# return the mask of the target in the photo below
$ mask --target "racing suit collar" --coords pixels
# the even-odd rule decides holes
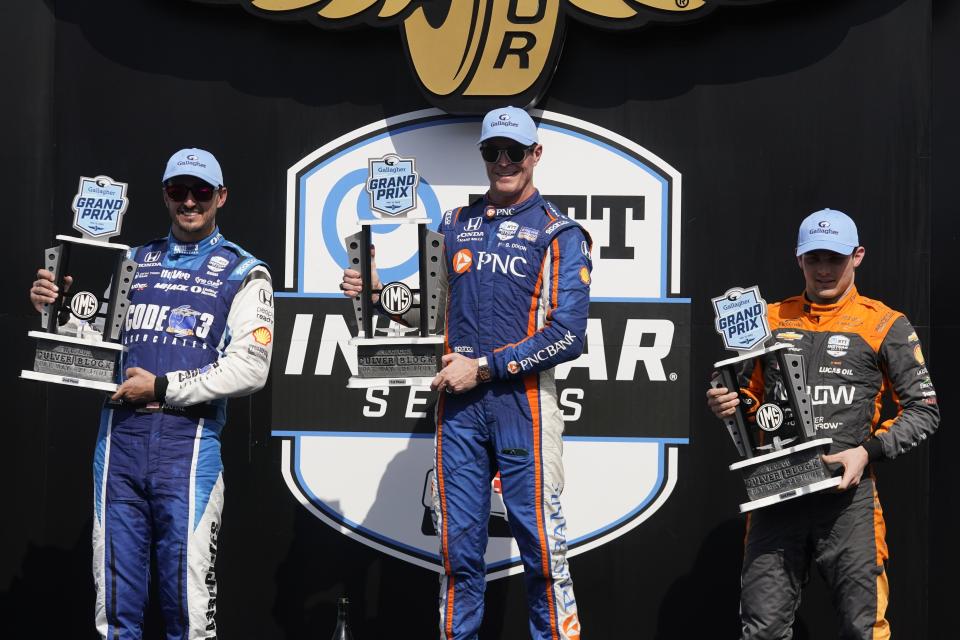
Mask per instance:
[[[806,293],[803,294],[803,311],[808,314],[814,316],[833,316],[838,314],[849,304],[856,300],[859,294],[854,284],[847,293],[836,302],[829,304],[819,304],[812,302],[807,298]]]
[[[168,253],[172,255],[199,255],[210,252],[215,247],[222,243],[223,239],[218,227],[215,227],[211,234],[205,238],[195,243],[182,243],[175,238],[171,231],[168,236]]]
[[[494,214],[492,217],[498,218],[508,216],[513,216],[524,212],[534,207],[540,203],[542,199],[538,190],[534,190],[533,194],[524,201],[508,206],[503,206],[492,202],[489,197],[489,193],[484,195],[483,202],[485,211],[493,209]]]

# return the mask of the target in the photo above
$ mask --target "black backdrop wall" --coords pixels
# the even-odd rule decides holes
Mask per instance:
[[[693,300],[692,369],[705,379],[719,351],[708,300],[733,283],[760,284],[768,300],[796,293],[802,285],[791,255],[796,224],[808,212],[830,205],[856,217],[868,257],[858,276],[859,290],[907,313],[919,331],[942,398],[942,431],[924,448],[878,470],[891,547],[889,617],[901,638],[944,637],[957,563],[949,557],[958,508],[951,465],[958,438],[951,428],[957,306],[951,253],[956,249],[953,193],[960,99],[954,76],[960,38],[960,10],[953,2],[926,0],[798,0],[718,11],[699,23],[611,33],[569,21],[563,55],[541,107],[584,119],[639,142],[683,173],[683,290]],[[156,184],[167,156],[181,146],[209,147],[222,160],[232,193],[220,223],[230,238],[276,266],[282,264],[286,169],[312,150],[366,123],[427,106],[403,58],[397,29],[320,30],[308,25],[262,21],[234,7],[209,7],[179,0],[15,1],[0,4],[2,179],[8,229],[0,327],[8,352],[0,380],[7,391],[0,477],[7,488],[0,547],[0,636],[92,637],[93,586],[89,573],[92,489],[89,471],[99,400],[88,393],[19,381],[16,374],[33,356],[24,334],[37,323],[25,295],[42,250],[56,233],[69,233],[68,210],[78,177],[95,170],[130,182],[131,206],[120,241],[134,245],[166,232]],[[281,478],[278,442],[269,437],[269,392],[232,403],[223,445],[228,493],[220,552],[219,624],[222,638],[316,638],[332,632],[336,596],[351,594],[356,637],[433,637],[435,575],[348,540],[297,505]],[[681,448],[679,483],[669,502],[642,527],[572,562],[582,619],[591,637],[735,638],[743,520],[732,513],[741,491],[725,468],[732,453],[725,435],[703,406],[701,385],[692,384],[690,444]],[[516,576],[489,583],[483,637],[522,638],[526,627],[522,580]],[[828,596],[815,574],[800,609],[797,638],[830,638],[834,620]],[[160,638],[158,616],[151,612],[147,637]]]

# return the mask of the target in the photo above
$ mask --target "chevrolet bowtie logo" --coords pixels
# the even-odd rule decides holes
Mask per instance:
[[[535,103],[545,92],[557,63],[562,44],[565,16],[599,27],[619,29],[637,28],[651,22],[675,22],[679,20],[699,18],[722,5],[759,4],[768,0],[232,0],[258,16],[285,20],[300,18],[323,27],[338,28],[365,23],[375,27],[401,24],[408,57],[423,90],[432,104],[452,113],[480,113],[508,103],[526,107]]]

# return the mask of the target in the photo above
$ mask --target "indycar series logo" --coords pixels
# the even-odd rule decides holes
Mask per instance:
[[[221,3],[239,4],[254,15],[278,21],[303,20],[324,28],[350,28],[362,24],[378,27],[401,26],[408,61],[423,92],[431,104],[450,113],[481,113],[509,102],[519,106],[530,106],[544,95],[558,62],[568,18],[600,28],[618,30],[637,29],[651,23],[675,23],[702,19],[717,7],[771,2],[776,0],[643,0],[451,0],[442,3],[424,0],[217,0]]]
[[[345,388],[346,380],[358,371],[353,308],[338,289],[348,259],[345,238],[358,231],[358,222],[375,218],[368,191],[369,159],[398,155],[417,158],[417,204],[410,217],[429,218],[434,229],[444,218],[444,212],[476,200],[488,189],[475,145],[479,119],[455,117],[431,108],[369,124],[324,145],[289,168],[283,289],[276,291],[271,432],[282,441],[282,473],[293,496],[321,521],[362,543],[431,570],[442,571],[426,493],[432,464],[435,396],[425,387]],[[680,172],[639,144],[592,123],[552,112],[534,112],[545,152],[536,174],[536,186],[556,208],[550,213],[565,225],[582,225],[594,242],[578,249],[592,257],[592,273],[576,274],[585,282],[592,277],[591,300],[584,354],[555,368],[556,401],[563,419],[566,478],[563,497],[569,556],[587,552],[643,524],[668,500],[677,480],[678,447],[688,442],[690,299],[681,296]],[[379,302],[390,314],[404,310],[419,288],[415,225],[380,221],[371,228],[378,274],[387,295]],[[456,233],[448,256],[451,278],[469,271],[493,271],[514,282],[526,277],[531,254],[501,254]],[[486,560],[490,579],[522,571],[519,549],[510,535],[502,499],[493,490]],[[459,234],[488,232],[492,243],[530,244],[549,231],[508,215],[460,219]],[[509,365],[517,371],[534,369],[538,361],[570,348],[575,337],[566,334],[540,351]],[[380,313],[374,319],[373,338],[410,332]],[[476,357],[465,345],[451,344],[449,350]],[[608,486],[624,487],[611,496]]]

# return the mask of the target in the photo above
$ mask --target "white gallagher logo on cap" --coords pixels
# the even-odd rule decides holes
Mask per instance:
[[[312,514],[343,534],[390,555],[435,571],[442,570],[428,505],[433,453],[433,396],[426,388],[345,389],[348,378],[356,373],[355,319],[338,286],[349,260],[343,239],[359,230],[357,221],[375,219],[367,189],[370,159],[398,153],[417,158],[417,205],[410,218],[430,218],[434,230],[447,211],[476,200],[488,189],[476,143],[481,118],[455,117],[431,108],[372,123],[325,144],[289,169],[283,290],[276,292],[271,433],[282,440],[281,472],[291,492]],[[678,447],[689,442],[690,300],[680,295],[680,173],[635,142],[589,122],[550,112],[533,112],[545,152],[534,176],[538,189],[559,211],[588,230],[593,240],[591,300],[585,354],[556,368],[557,403],[564,420],[565,485],[562,497],[570,556],[590,551],[644,523],[669,499],[678,477]],[[376,220],[371,229],[379,280],[418,289],[417,224]],[[495,482],[486,561],[489,579],[523,571],[518,549],[511,537]],[[546,233],[545,227],[507,218],[477,219],[460,212],[453,235],[476,231],[534,242]],[[457,244],[446,257],[448,268],[464,273],[475,267],[476,255],[468,245]],[[374,337],[408,331],[379,313],[374,319]],[[402,292],[383,303],[394,312],[404,308]],[[450,345],[449,350],[469,354],[464,345]]]

